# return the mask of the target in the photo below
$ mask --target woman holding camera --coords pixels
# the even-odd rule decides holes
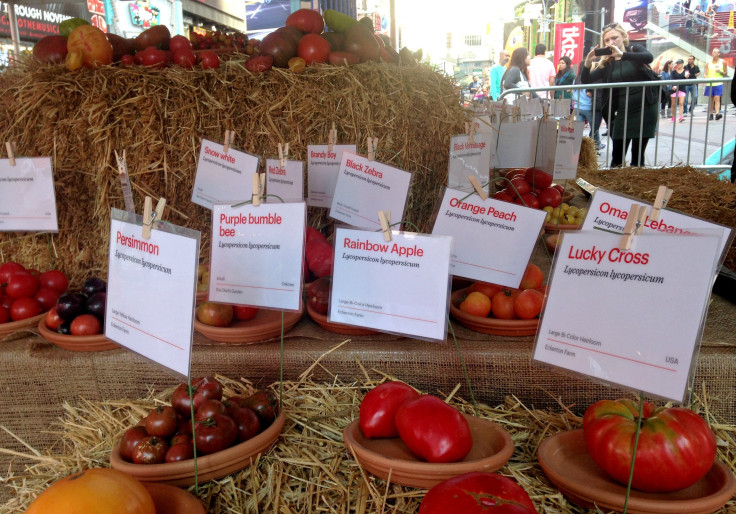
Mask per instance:
[[[629,146],[633,140],[631,166],[642,166],[644,162],[644,154],[648,142],[654,135],[658,117],[658,93],[648,99],[643,87],[631,87],[627,88],[612,88],[610,96],[610,105],[603,105],[604,112],[610,108],[611,116],[610,131],[613,141],[611,167],[622,166]],[[583,83],[592,83],[598,80],[607,83],[649,81],[647,65],[653,61],[653,56],[641,45],[629,45],[628,34],[618,22],[605,26],[602,33],[603,46],[599,49],[598,45],[586,56],[581,76]],[[597,57],[601,57],[596,68],[592,70],[593,62]],[[604,94],[604,102],[609,103],[609,94]]]

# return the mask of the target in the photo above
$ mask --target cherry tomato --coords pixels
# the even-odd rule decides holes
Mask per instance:
[[[42,314],[43,310],[39,302],[35,298],[29,297],[15,299],[10,307],[10,316],[13,321],[18,321]]]
[[[521,292],[514,300],[514,312],[518,318],[527,320],[536,318],[541,312],[544,299],[544,295],[535,289],[528,289]]]
[[[437,484],[429,490],[422,501],[418,514],[444,514],[448,513],[477,514],[510,513],[519,514],[538,514],[529,496],[523,488],[512,479],[501,475],[481,472],[472,472],[453,477]]]
[[[132,458],[133,463],[138,464],[158,464],[164,462],[169,446],[164,439],[154,436],[147,436],[140,441],[133,449]]]
[[[53,331],[57,331],[59,327],[64,321],[58,314],[55,306],[50,309],[45,318],[45,323],[48,328]]]
[[[56,290],[43,287],[38,290],[33,297],[38,300],[41,305],[43,310],[48,310],[55,306],[58,299],[61,293]]]
[[[122,436],[120,444],[120,453],[122,458],[128,461],[132,461],[133,451],[137,444],[145,438],[149,436],[144,426],[136,425],[136,426],[129,428]]]
[[[207,50],[200,53],[199,57],[201,65],[203,69],[215,69],[219,68],[220,64],[220,60],[217,54],[212,51]]]
[[[508,192],[515,198],[517,198],[524,194],[531,192],[531,187],[527,181],[522,177],[517,177],[513,179],[512,178],[511,183],[508,187]]]
[[[27,271],[20,271],[11,275],[8,280],[5,294],[10,297],[16,299],[24,297],[33,297],[38,289],[38,279],[32,275]]]
[[[202,421],[198,421],[195,430],[195,443],[198,451],[205,455],[220,451],[229,447],[236,441],[238,433],[236,425],[233,419],[223,414],[219,414]]]
[[[256,412],[263,428],[269,427],[275,419],[278,413],[279,405],[278,399],[274,393],[270,390],[259,390],[250,395],[243,401],[242,406],[249,408]]]
[[[171,438],[170,442],[170,446],[174,446],[178,444],[187,444],[191,445],[193,440],[191,433],[178,433]]]
[[[288,62],[288,66],[290,70],[296,73],[302,73],[305,69],[307,64],[305,60],[301,57],[292,57]]]
[[[10,319],[10,315],[9,310],[5,307],[1,305],[0,306],[0,324],[8,322]]]
[[[6,284],[10,276],[11,275],[19,271],[25,271],[25,268],[21,265],[17,263],[13,262],[6,262],[0,265],[0,284]]]
[[[190,443],[186,443],[172,444],[169,448],[165,455],[165,463],[178,462],[188,460],[194,457],[193,445],[189,442]]]
[[[173,407],[159,405],[145,417],[145,428],[149,435],[161,437],[171,437],[176,431],[178,426],[179,420],[177,413]]]
[[[184,50],[173,51],[173,63],[180,67],[187,68],[193,68],[196,63],[197,58],[195,53],[190,49],[182,49]]]
[[[170,39],[169,44],[169,50],[175,54],[182,50],[191,50],[192,48],[191,41],[190,43],[189,39],[182,35],[175,35]]]
[[[249,408],[243,407],[234,412],[231,416],[236,425],[238,435],[237,436],[237,443],[242,442],[250,439],[259,433],[261,426],[260,421],[256,413]]]
[[[200,421],[212,417],[217,414],[226,414],[226,407],[221,401],[213,399],[206,399],[202,403],[198,408],[195,413],[195,420]]]
[[[134,56],[127,54],[120,57],[120,64],[125,67],[131,66],[131,65],[135,64],[135,60]]]
[[[60,294],[63,294],[68,289],[68,279],[65,273],[59,270],[53,269],[41,273],[39,277],[39,287],[51,289],[56,291]]]
[[[551,174],[538,169],[532,167],[527,169],[524,175],[525,180],[535,189],[545,189],[551,186],[553,178]]]
[[[149,47],[144,50],[142,57],[142,63],[144,66],[162,68],[166,66],[168,62],[168,57],[165,51],[153,47]]]
[[[360,405],[360,430],[366,438],[391,438],[399,435],[394,418],[397,410],[405,402],[419,397],[419,393],[405,383],[397,381],[390,381],[378,385],[365,395]]]
[[[223,401],[222,403],[225,408],[225,414],[232,417],[234,412],[242,408],[238,400],[234,400],[235,396]]]
[[[100,320],[95,316],[91,314],[83,314],[74,318],[71,323],[70,330],[72,335],[78,336],[93,335],[100,334],[102,331],[102,326]]]

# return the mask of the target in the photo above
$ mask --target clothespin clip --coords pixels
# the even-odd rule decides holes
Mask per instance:
[[[121,156],[116,150],[114,153],[116,159],[118,170],[125,206],[125,210],[132,214],[136,213],[133,200],[132,190],[130,185],[129,176],[127,168],[126,155],[126,150],[124,149]]]
[[[233,144],[235,134],[234,131],[229,131],[231,130],[227,129],[225,131],[223,147],[223,151],[226,155],[230,147],[229,146]]]
[[[569,129],[573,129],[573,123],[574,121],[572,116],[571,114],[568,118],[568,127]]]
[[[465,121],[465,132],[469,137],[469,141],[472,145],[474,143],[475,123]]]
[[[375,160],[375,150],[378,144],[378,138],[374,137],[375,138],[368,137],[367,140],[367,150],[368,148],[367,157],[369,161],[371,161]]]
[[[392,239],[390,224],[390,211],[378,211],[378,215],[385,241],[389,243]]]
[[[663,185],[660,185],[649,217],[651,221],[658,221],[661,209],[665,208],[673,192],[674,191]]]
[[[252,199],[252,203],[254,206],[258,206],[261,204],[261,200],[265,187],[265,174],[258,173],[254,173],[252,185],[253,187]]]
[[[475,191],[482,200],[486,200],[488,197],[487,193],[483,189],[480,183],[474,175],[469,175],[468,178]]]
[[[151,231],[154,221],[163,219],[162,217],[166,202],[165,198],[161,197],[158,202],[154,212],[152,208],[152,197],[146,196],[144,200],[144,209],[142,229],[142,237],[147,241],[151,235]]]
[[[278,151],[280,167],[283,168],[285,167],[285,161],[288,157],[289,145],[289,143],[286,143],[282,148],[282,145],[279,141],[278,146]]]
[[[10,166],[14,166],[16,165],[15,161],[15,157],[16,143],[7,141],[5,143],[6,147]]]
[[[633,237],[641,233],[646,218],[647,208],[636,204],[632,204],[627,219],[622,236],[619,243],[619,250],[630,250]]]
[[[337,132],[335,127],[335,123],[333,121],[332,126],[332,127],[329,132],[328,137],[328,152],[332,152],[333,148],[333,146],[337,144]]]

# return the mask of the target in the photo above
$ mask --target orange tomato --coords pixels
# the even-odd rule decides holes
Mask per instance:
[[[512,290],[504,289],[494,295],[491,300],[493,316],[499,319],[514,319],[515,317],[514,304],[515,296],[518,296]]]
[[[113,48],[106,36],[101,30],[91,25],[80,25],[72,30],[67,39],[67,48],[70,53],[76,51],[81,52],[84,65],[90,67],[101,65],[108,65],[112,63],[113,55]]]
[[[487,317],[491,310],[491,305],[492,303],[490,298],[484,294],[479,292],[471,292],[460,304],[458,308],[462,311],[475,316],[483,317]]]
[[[496,284],[489,283],[481,281],[476,281],[469,287],[468,292],[472,292],[476,291],[485,294],[489,298],[491,298],[498,292],[503,288]]]
[[[536,264],[529,263],[527,266],[524,274],[521,281],[520,288],[523,290],[531,289],[535,289],[541,286],[544,279],[544,274],[540,268]]]
[[[513,304],[515,313],[519,318],[527,320],[536,318],[541,313],[544,297],[537,289],[529,289],[521,292],[515,299]]]

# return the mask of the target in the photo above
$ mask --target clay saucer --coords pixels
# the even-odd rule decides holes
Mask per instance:
[[[148,482],[141,482],[151,495],[154,503],[156,514],[206,514],[204,507],[200,501],[193,495],[187,491],[170,485]]]
[[[197,459],[197,477],[200,483],[210,480],[221,478],[250,466],[259,455],[263,455],[275,442],[281,433],[286,419],[285,411],[282,411],[273,423],[265,430],[253,438],[219,452],[202,456]],[[172,463],[146,465],[133,463],[126,461],[121,457],[118,442],[113,449],[110,455],[110,464],[112,468],[126,473],[143,482],[151,482],[162,483],[174,486],[187,486],[195,484],[195,472],[194,459]]]
[[[16,331],[27,328],[35,326],[39,321],[44,319],[47,313],[47,311],[36,316],[28,318],[21,320],[4,323],[0,323],[0,339],[7,335],[11,334]]]
[[[354,420],[343,431],[344,441],[363,468],[379,478],[389,481],[406,486],[421,488],[429,488],[451,477],[474,471],[492,472],[502,468],[513,454],[514,444],[509,434],[498,425],[488,420],[464,414],[470,426],[473,442],[472,450],[462,461],[450,463],[431,463],[419,460],[399,438],[381,439],[366,439],[359,428],[359,420]]]
[[[109,350],[120,348],[120,346],[112,341],[106,338],[104,334],[84,336],[64,335],[51,330],[45,325],[45,319],[41,318],[38,322],[38,329],[41,336],[57,346],[66,350],[84,352]]]
[[[562,224],[544,223],[543,227],[546,232],[552,234],[562,231],[567,231],[580,230],[582,225],[578,224]]]
[[[367,328],[338,323],[333,323],[328,321],[327,316],[316,311],[312,306],[307,303],[307,312],[311,318],[313,320],[324,329],[334,333],[345,335],[369,335],[376,334],[376,331]]]
[[[508,336],[528,336],[536,334],[539,326],[539,319],[537,318],[530,320],[508,320],[492,318],[491,317],[485,318],[469,314],[462,311],[457,307],[466,294],[468,288],[464,288],[453,292],[451,296],[450,309],[450,314],[462,325],[472,330],[483,333],[495,335]]]
[[[217,327],[205,324],[194,319],[194,329],[213,341],[228,343],[252,343],[264,341],[279,336],[281,332],[281,310],[261,309],[255,317],[246,321],[238,321],[227,327]],[[303,311],[294,312],[284,311],[284,333],[293,328],[303,315]]]
[[[605,511],[611,510],[621,512],[625,503],[626,487],[610,478],[602,469],[597,466],[587,451],[582,430],[562,432],[547,438],[541,444],[538,451],[538,460],[545,474],[572,503],[587,508],[598,508]],[[670,493],[647,493],[631,489],[627,510],[631,514],[708,514],[718,510],[730,500],[736,490],[736,479],[728,467],[717,461],[709,472],[697,483],[685,489]]]

